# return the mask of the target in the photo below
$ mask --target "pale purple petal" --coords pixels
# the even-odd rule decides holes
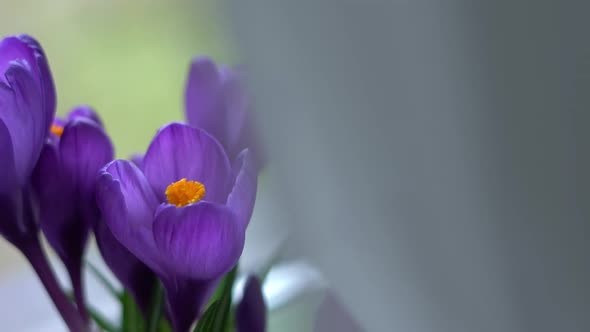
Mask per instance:
[[[197,181],[205,185],[206,193],[204,200],[221,203],[225,202],[230,184],[230,163],[220,143],[203,130],[197,129],[184,124],[174,123],[162,128],[153,140],[148,149],[144,158],[143,170],[148,180],[161,201],[165,201],[165,191],[170,184],[182,179]]]
[[[222,142],[225,140],[226,126],[226,119],[220,97],[222,91],[220,74],[214,62],[209,57],[197,57],[192,61],[186,84],[185,93],[185,109],[187,121],[191,126],[203,129],[208,132]]]
[[[228,195],[227,205],[236,215],[238,223],[245,228],[248,224],[252,215],[256,197],[257,189],[257,166],[249,150],[243,150],[238,156],[234,163],[233,172],[235,180],[232,190],[229,196]]]
[[[170,269],[175,271],[180,277],[203,280],[218,278],[229,271],[237,262],[243,249],[245,232],[237,223],[235,216],[231,210],[221,205],[205,202],[201,202],[181,208],[171,205],[165,205],[158,210],[153,230],[156,243],[163,257],[165,257]]]

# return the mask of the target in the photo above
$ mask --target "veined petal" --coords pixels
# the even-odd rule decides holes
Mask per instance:
[[[0,43],[0,82],[7,82],[3,74],[8,69],[12,62],[22,62],[28,70],[30,70],[38,87],[41,92],[42,99],[41,103],[45,114],[45,128],[49,128],[52,120],[55,114],[56,104],[56,95],[54,83],[44,51],[38,42],[32,37],[28,35],[19,35],[4,38]]]
[[[104,220],[117,240],[153,270],[160,273],[159,256],[152,233],[152,226],[154,215],[158,202],[150,186],[142,173],[133,163],[123,160],[115,160],[103,168],[97,182],[97,203]]]
[[[239,154],[234,164],[233,172],[235,180],[231,192],[228,197],[227,206],[236,214],[238,223],[245,228],[248,224],[252,215],[256,197],[257,189],[257,179],[258,177],[256,164],[250,151],[246,149]]]
[[[31,173],[39,156],[45,138],[49,129],[46,125],[46,115],[43,109],[40,88],[27,65],[21,62],[11,62],[5,73],[6,82],[0,82],[0,120],[3,121],[10,134],[13,146],[15,167],[18,183],[24,185]]]
[[[191,126],[203,129],[208,132],[219,140],[223,142],[225,138],[226,124],[226,119],[220,97],[221,93],[221,77],[216,65],[209,57],[198,57],[192,60],[187,80],[185,91],[185,109],[187,121]]]
[[[88,118],[82,117],[74,119],[67,124],[60,140],[60,148],[61,158],[65,173],[72,177],[74,183],[76,184],[79,194],[83,195],[85,199],[94,200],[93,197],[99,170],[114,158],[113,147],[109,138],[100,126]]]
[[[159,131],[147,150],[143,163],[143,170],[148,180],[161,201],[165,201],[165,192],[168,185],[184,178],[202,183],[205,187],[206,193],[204,200],[214,202],[223,203],[226,199],[230,182],[230,166],[229,161],[223,149],[217,140],[204,131],[184,124],[173,123],[164,127]]]
[[[158,210],[153,227],[154,238],[158,247],[170,266],[180,277],[202,280],[209,280],[217,278],[230,270],[236,264],[243,249],[245,232],[237,223],[235,214],[225,206],[207,202],[202,202],[181,208],[170,205],[165,205]]]

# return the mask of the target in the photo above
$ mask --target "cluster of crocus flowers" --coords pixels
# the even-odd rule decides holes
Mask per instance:
[[[209,58],[197,58],[192,63],[185,93],[187,123],[166,124],[156,133],[145,154],[126,160],[114,160],[114,148],[98,114],[89,106],[77,106],[64,118],[55,118],[56,101],[54,84],[45,55],[38,42],[28,35],[3,38],[0,45],[0,234],[19,249],[30,261],[70,330],[74,332],[90,331],[92,323],[87,308],[82,277],[85,250],[89,236],[93,234],[106,264],[136,302],[147,322],[155,318],[170,319],[175,332],[187,332],[202,317],[217,286],[227,273],[236,267],[244,246],[245,234],[255,204],[258,171],[262,165],[261,150],[255,147],[249,100],[243,87],[240,70],[217,67]],[[236,308],[236,330],[241,331],[264,332],[266,312],[258,278],[250,277],[242,301]],[[39,243],[39,228],[70,274],[74,300],[67,298],[56,280]],[[165,306],[153,307],[159,291],[165,296]]]

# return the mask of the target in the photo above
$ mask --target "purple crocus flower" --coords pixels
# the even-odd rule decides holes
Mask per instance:
[[[78,308],[83,317],[88,318],[85,309],[82,278],[82,260],[90,229],[99,221],[99,212],[96,204],[95,191],[98,172],[103,166],[113,159],[113,148],[110,140],[102,128],[100,120],[94,111],[85,105],[72,110],[66,120],[56,119],[51,127],[51,133],[44,147],[35,170],[34,182],[40,205],[40,226],[48,241],[63,262],[70,275]]]
[[[31,201],[29,183],[32,172],[41,152],[44,141],[55,113],[56,99],[53,81],[45,55],[37,41],[26,35],[5,37],[0,42],[0,206],[0,234],[22,250],[26,243],[37,238],[37,227],[33,212],[35,207]]]
[[[262,167],[263,161],[262,152],[258,145],[253,126],[253,113],[251,109],[251,102],[243,83],[244,79],[242,72],[238,69],[223,67],[219,69],[209,57],[196,57],[191,64],[185,90],[185,113],[187,122],[192,126],[203,129],[218,139],[225,149],[230,159],[234,160],[242,150],[249,148],[252,152],[258,165]]]
[[[266,315],[267,311],[260,281],[256,276],[249,276],[245,285],[243,296],[236,309],[235,319],[237,332],[264,332],[266,329]]]
[[[182,124],[174,123],[163,127],[156,135],[145,154],[142,170],[131,161],[117,160],[109,163],[102,171],[98,181],[97,201],[106,222],[113,234],[126,248],[154,271],[160,278],[166,291],[168,309],[176,332],[187,332],[215,288],[220,278],[234,267],[243,251],[245,231],[253,210],[257,185],[257,172],[249,151],[245,150],[238,155],[232,167],[224,150],[218,141],[205,131]]]

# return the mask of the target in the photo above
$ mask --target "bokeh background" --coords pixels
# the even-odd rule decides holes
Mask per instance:
[[[211,0],[0,0],[0,36],[27,33],[36,37],[42,44],[47,54],[56,84],[58,96],[58,114],[66,114],[74,105],[89,104],[99,111],[115,144],[117,157],[124,158],[135,152],[144,151],[156,130],[164,123],[182,119],[184,81],[191,58],[196,55],[208,55],[223,63],[235,63],[236,59],[229,40],[224,17],[220,13],[219,4]],[[25,266],[24,260],[4,241],[0,241],[0,275]]]

